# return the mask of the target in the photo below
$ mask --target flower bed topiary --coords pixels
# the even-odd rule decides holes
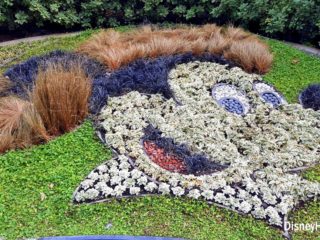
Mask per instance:
[[[77,117],[71,126],[58,131],[58,135],[75,127],[84,119],[84,113],[90,112],[89,117],[94,120],[98,135],[104,143],[114,150],[114,158],[95,168],[74,192],[73,203],[83,203],[101,201],[113,198],[158,194],[190,197],[196,199],[203,199],[268,222],[281,228],[288,213],[302,202],[317,197],[320,192],[320,184],[304,180],[299,174],[301,170],[319,163],[320,131],[319,127],[320,113],[311,109],[303,109],[299,104],[288,104],[280,93],[272,86],[265,83],[262,76],[257,74],[266,72],[271,65],[272,56],[265,45],[256,37],[235,28],[224,29],[214,26],[168,30],[140,30],[114,37],[109,33],[101,34],[84,44],[80,49],[81,53],[54,52],[47,55],[32,58],[21,64],[14,66],[4,74],[12,81],[3,95],[17,94],[36,107],[33,96],[35,92],[40,96],[46,91],[57,99],[61,99],[58,94],[63,93],[69,103],[68,92],[72,92],[73,106],[64,115],[58,108],[52,109],[50,100],[43,108],[35,108],[35,116],[43,116],[45,111],[54,119],[60,113],[61,119]],[[90,84],[91,93],[84,111],[78,111],[79,103],[88,100],[81,94],[76,94],[77,80]],[[66,89],[49,87],[50,78],[55,79],[55,87],[59,86],[59,81],[67,81],[72,80],[72,85],[63,85]],[[60,119],[49,126],[43,117],[45,132],[51,133],[61,123]],[[37,87],[41,79],[46,79],[45,91],[39,91]],[[18,123],[8,136],[15,137],[20,127]],[[79,74],[71,73],[74,66],[85,69]],[[0,110],[0,134],[7,122],[2,120]],[[23,108],[17,120],[26,120]],[[168,42],[172,48],[162,47]],[[84,53],[102,62],[97,62]],[[47,99],[46,92],[43,103]],[[222,44],[215,48],[216,43]],[[155,41],[158,37],[163,40]]]
[[[298,104],[288,104],[274,88],[264,83],[259,75],[246,73],[238,67],[231,67],[217,63],[194,61],[178,65],[169,72],[168,83],[173,98],[167,99],[161,94],[147,94],[141,89],[120,96],[110,97],[106,106],[99,115],[101,135],[118,156],[93,170],[77,189],[73,198],[77,203],[97,201],[112,197],[119,197],[149,194],[170,194],[176,196],[185,196],[217,203],[237,211],[267,220],[272,225],[282,226],[286,215],[302,201],[315,197],[320,193],[320,185],[303,179],[294,171],[298,168],[313,165],[319,162],[320,158],[319,154],[320,132],[318,124],[320,117],[320,113],[304,109]],[[242,107],[242,112],[233,111],[231,103],[221,103],[221,99],[232,99]]]

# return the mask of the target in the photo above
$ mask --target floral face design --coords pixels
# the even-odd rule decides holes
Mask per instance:
[[[237,67],[232,68],[216,63],[195,61],[175,66],[168,75],[168,85],[174,97],[167,99],[160,94],[145,94],[135,91],[131,91],[122,96],[110,97],[107,104],[99,114],[100,134],[108,145],[114,149],[116,157],[95,168],[75,191],[74,198],[75,203],[98,201],[114,197],[134,196],[148,194],[159,194],[200,198],[255,217],[259,219],[265,219],[272,225],[282,226],[286,215],[301,201],[305,201],[320,194],[320,184],[308,181],[299,176],[299,171],[320,162],[320,112],[303,109],[299,104],[288,104],[272,86],[266,84],[259,75],[249,74]]]

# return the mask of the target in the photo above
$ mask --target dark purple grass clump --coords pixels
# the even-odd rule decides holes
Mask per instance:
[[[226,64],[230,67],[233,67],[234,65],[222,57],[209,54],[207,54],[200,56],[194,56],[190,53],[185,54],[162,57],[152,60],[140,59],[108,75],[99,77],[94,79],[90,107],[92,113],[98,113],[107,101],[107,97],[119,96],[127,93],[131,91],[137,91],[148,94],[161,94],[166,98],[174,97],[168,85],[168,72],[178,64],[186,63],[194,61],[203,61],[214,62],[222,64]]]
[[[183,160],[187,168],[187,174],[201,175],[205,174],[209,174],[217,171],[221,171],[229,166],[227,165],[223,165],[214,162],[208,159],[205,155],[199,154],[193,154],[189,149],[187,145],[183,144],[176,144],[172,138],[166,138],[161,136],[161,132],[157,129],[150,125],[144,129],[144,135],[142,142],[149,141],[155,144],[159,147],[165,150],[165,152],[173,155]]]
[[[155,59],[140,59],[122,68],[110,73],[98,62],[82,55],[75,53],[65,52],[57,50],[42,56],[33,57],[23,63],[15,65],[6,71],[4,75],[9,77],[12,83],[11,87],[6,93],[6,95],[14,94],[24,98],[28,98],[28,92],[31,91],[39,68],[46,69],[50,63],[57,63],[61,64],[67,69],[76,61],[80,62],[85,72],[92,80],[92,93],[90,99],[90,112],[96,114],[100,111],[102,107],[106,105],[108,96],[110,97],[123,95],[131,91],[137,91],[148,94],[161,94],[166,98],[174,97],[168,85],[168,72],[178,64],[187,63],[193,61],[203,61],[214,62],[228,65],[230,68],[234,66],[232,63],[220,56],[216,56],[211,54],[205,54],[201,56],[194,56],[190,53],[162,57]]]
[[[299,98],[300,102],[304,108],[310,108],[316,111],[319,110],[320,110],[320,84],[314,84],[310,85],[305,89],[301,92]]]
[[[66,52],[58,50],[56,50],[45,55],[32,57],[29,59],[8,69],[4,74],[4,76],[8,76],[12,84],[8,91],[7,90],[6,95],[10,95],[12,94],[17,95],[25,99],[28,98],[28,92],[31,91],[39,68],[43,69],[47,68],[49,64],[54,64],[58,63],[67,69],[75,63],[80,62],[86,74],[92,79],[106,74],[106,70],[104,66],[96,61],[89,58],[85,56],[70,52]]]

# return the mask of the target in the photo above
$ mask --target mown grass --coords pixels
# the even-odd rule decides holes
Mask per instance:
[[[273,84],[286,98],[290,102],[298,102],[298,96],[301,90],[307,86],[312,83],[320,83],[320,59],[314,56],[307,55],[303,52],[293,48],[292,47],[275,40],[265,40],[270,46],[274,56],[274,60],[273,65],[271,71],[263,78],[268,82]]]
[[[73,132],[58,138],[48,144],[21,151],[12,151],[0,157],[0,236],[10,239],[58,235],[115,234],[146,235],[185,237],[191,239],[282,239],[280,231],[250,217],[241,216],[235,213],[213,206],[209,206],[206,202],[166,197],[148,197],[90,205],[82,205],[76,206],[71,203],[72,193],[83,178],[97,165],[111,157],[111,152],[100,143],[95,136],[92,124],[87,120],[82,126]],[[265,76],[266,81],[273,83],[283,93],[289,102],[296,102],[299,91],[312,82],[320,82],[320,60],[303,53],[277,41],[267,40],[275,56],[273,70]],[[12,58],[18,57],[16,61],[57,49],[72,50],[81,42],[88,38],[94,31],[86,31],[77,36],[49,40],[0,48],[0,61],[8,56]],[[301,223],[307,223],[320,222],[320,202],[316,201],[293,213],[290,220]],[[312,233],[306,232],[293,233],[293,239],[315,239],[320,238],[320,231]],[[305,173],[305,177],[311,180],[320,181],[320,168],[317,167]]]
[[[96,31],[92,30],[87,30],[78,35],[70,37],[58,38],[48,38],[47,40],[21,43],[4,47],[0,47],[0,66],[2,71],[9,66],[33,56],[41,54],[57,49],[69,50],[73,50],[77,45],[85,40],[92,35]],[[10,63],[6,64],[9,59]]]

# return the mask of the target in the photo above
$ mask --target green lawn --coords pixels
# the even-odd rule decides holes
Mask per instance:
[[[86,121],[83,125],[73,132],[58,138],[48,144],[21,151],[12,151],[0,157],[0,236],[9,239],[58,235],[113,234],[148,235],[184,237],[190,239],[282,239],[280,231],[250,217],[241,216],[236,213],[213,206],[201,201],[164,197],[148,197],[89,205],[73,206],[71,202],[72,193],[83,178],[96,166],[110,158],[111,152],[100,143],[95,136],[93,127],[90,121]],[[273,70],[265,76],[266,80],[274,84],[285,96],[289,102],[296,102],[299,91],[310,83],[320,82],[320,60],[307,55],[280,42],[272,40],[267,40],[275,56]],[[8,65],[36,54],[41,54],[56,49],[72,50],[81,42],[88,38],[95,31],[86,31],[77,36],[62,38],[53,38],[48,40],[0,48],[0,66],[9,58],[16,59]],[[300,223],[307,223],[320,222],[320,201],[315,201],[294,212],[290,219]],[[293,239],[320,239],[320,231],[312,233],[308,232],[301,232],[293,233]],[[320,181],[320,166],[305,173],[306,178],[316,181]],[[112,224],[111,228],[106,228],[106,224]],[[2,71],[9,66],[1,67]]]

